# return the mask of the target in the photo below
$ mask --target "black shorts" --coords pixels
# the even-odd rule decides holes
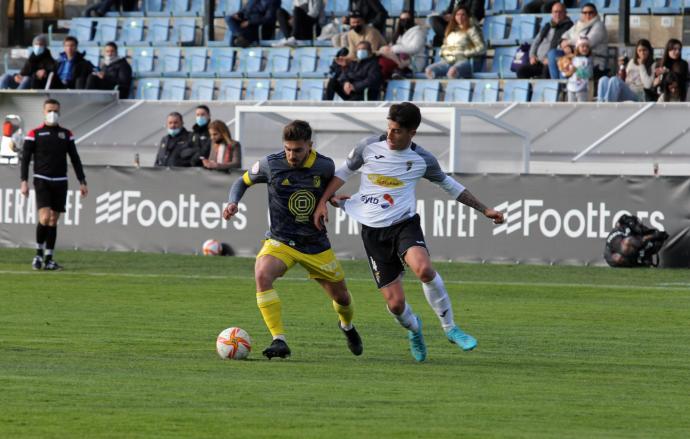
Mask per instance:
[[[34,187],[36,194],[36,203],[38,209],[49,207],[52,210],[58,212],[65,212],[65,208],[68,184],[67,180],[61,181],[54,181],[38,178],[34,178]]]
[[[404,255],[412,246],[418,246],[426,248],[425,239],[420,224],[420,217],[416,215],[411,218],[402,222],[388,227],[374,228],[363,225],[361,234],[370,267],[378,288],[382,288],[396,280],[404,270]]]

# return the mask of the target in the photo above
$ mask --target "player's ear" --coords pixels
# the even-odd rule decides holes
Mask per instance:
[[[416,129],[412,130],[409,131],[410,135],[411,138],[415,136],[417,131]]]

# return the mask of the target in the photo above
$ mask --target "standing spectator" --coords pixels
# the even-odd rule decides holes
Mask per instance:
[[[430,24],[435,33],[433,44],[434,47],[440,47],[443,43],[446,29],[453,16],[454,10],[460,7],[465,7],[471,17],[477,25],[485,18],[485,9],[484,0],[451,0],[442,15],[436,15],[429,17]]]
[[[126,59],[118,56],[118,48],[115,42],[108,42],[104,48],[104,52],[103,62],[99,70],[88,76],[86,83],[86,89],[107,90],[112,90],[117,88],[120,100],[128,98],[132,81],[132,69]]]
[[[62,268],[53,258],[60,214],[65,211],[68,185],[67,168],[67,155],[69,157],[80,185],[81,196],[85,197],[88,193],[87,185],[81,161],[77,152],[73,132],[58,125],[60,109],[60,103],[53,99],[47,99],[43,105],[45,123],[27,134],[23,147],[21,166],[21,176],[20,193],[26,198],[29,194],[29,165],[33,157],[33,166],[34,186],[39,219],[36,229],[36,254],[32,262],[32,269],[58,270]]]
[[[386,34],[386,21],[388,17],[388,13],[382,4],[380,0],[349,0],[349,6],[348,11],[355,12],[368,23],[378,30],[382,36]],[[343,23],[353,25],[352,23],[348,21],[348,17],[343,17]]]
[[[551,20],[545,24],[535,39],[530,48],[529,57],[529,64],[522,66],[517,72],[518,78],[528,79],[533,77],[559,79],[558,68],[555,53],[558,49],[562,37],[565,32],[573,26],[573,22],[567,17],[565,6],[559,2],[555,2],[552,7],[551,12]]]
[[[234,14],[225,17],[228,28],[233,34],[233,46],[247,47],[259,41],[259,27],[262,27],[262,38],[267,39],[272,39],[274,35],[276,18],[277,12],[280,7],[281,0],[249,0],[239,11]]]
[[[687,95],[688,67],[688,62],[681,58],[682,49],[682,45],[680,41],[676,39],[670,39],[667,43],[662,59],[657,64],[655,71],[655,78],[652,84],[654,88],[660,87],[663,83],[667,74],[673,73],[677,76],[681,99],[682,101],[686,101]]]
[[[344,57],[338,57],[332,66],[333,72],[333,76],[328,80],[326,91],[326,100],[333,100],[336,93],[344,100],[349,101],[360,101],[365,100],[365,91],[367,100],[375,101],[379,99],[382,80],[381,73],[377,56],[373,56],[371,44],[367,41],[362,41],[357,45],[356,52],[356,61],[351,61]]]
[[[589,82],[593,74],[590,45],[586,37],[581,37],[576,44],[575,54],[569,67],[565,74],[568,78],[567,88],[568,96],[568,102],[587,102],[589,99]]]
[[[400,16],[392,40],[393,44],[386,45],[380,48],[378,52],[380,56],[380,63],[384,80],[388,79],[392,76],[396,78],[406,77],[411,78],[414,73],[412,68],[414,61],[414,57],[424,51],[426,42],[427,28],[422,24],[416,24],[413,13],[409,11],[403,11]]]
[[[210,110],[207,105],[198,105],[195,110],[195,123],[192,128],[191,139],[191,144],[195,152],[193,157],[191,160],[191,166],[202,166],[202,157],[209,157],[211,146],[211,138],[209,132],[209,123],[211,119]]]
[[[161,140],[159,149],[154,166],[163,167],[189,167],[192,157],[195,152],[191,144],[191,138],[190,133],[183,127],[183,118],[181,114],[177,112],[171,112],[168,116],[166,121],[167,133]]]
[[[593,76],[595,80],[606,74],[607,53],[608,49],[608,35],[604,24],[598,15],[597,9],[595,5],[591,3],[586,3],[582,6],[581,13],[581,18],[565,33],[561,42],[561,47],[568,45],[574,46],[580,37],[586,37],[589,42],[591,52],[593,68]]]
[[[4,74],[0,79],[0,89],[44,89],[49,75],[55,70],[55,61],[47,47],[47,38],[43,35],[39,35],[33,38],[30,56],[18,74],[14,75],[10,74]]]
[[[280,29],[285,37],[273,44],[273,47],[290,46],[295,46],[298,40],[312,40],[314,37],[314,27],[320,22],[324,9],[324,0],[293,0],[293,6],[292,15],[284,9],[280,8],[277,13],[277,17]]]
[[[670,72],[664,76],[664,79],[661,85],[661,92],[659,97],[658,102],[662,103],[667,102],[683,102],[681,94],[682,86],[681,88],[680,83],[679,76],[672,72]]]
[[[353,61],[356,59],[356,54],[358,43],[365,41],[370,44],[370,50],[376,52],[383,46],[387,44],[386,40],[376,28],[368,24],[364,18],[357,12],[351,12],[349,15],[350,29],[346,34],[348,52],[349,59]]]
[[[201,157],[203,168],[220,171],[227,171],[230,169],[239,169],[241,166],[241,147],[239,142],[233,140],[230,132],[226,124],[220,120],[214,120],[209,125],[208,129],[211,140],[210,154],[206,156]]]
[[[78,41],[75,37],[67,36],[63,42],[63,47],[64,51],[59,56],[54,74],[49,88],[56,89],[85,89],[87,79],[93,70],[93,66],[89,61],[84,58],[84,53],[78,51]]]
[[[646,90],[651,89],[653,81],[653,74],[652,70],[653,60],[653,50],[649,41],[645,39],[640,39],[636,45],[634,58],[625,64],[626,60],[624,56],[619,59],[619,70],[617,76],[607,77],[603,77],[599,79],[597,96],[599,102],[611,102],[634,101],[642,102],[646,100]]]
[[[481,30],[470,20],[469,11],[465,6],[457,7],[453,14],[454,19],[450,21],[446,29],[444,41],[441,50],[441,61],[427,66],[425,73],[429,79],[446,76],[451,79],[458,78],[471,78],[473,70],[479,70],[481,65],[482,57],[485,53],[486,49]]]

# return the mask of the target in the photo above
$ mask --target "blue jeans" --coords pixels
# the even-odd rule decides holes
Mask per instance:
[[[564,79],[565,77],[561,75],[557,63],[558,59],[564,55],[563,51],[559,49],[551,49],[547,52],[548,66],[549,74],[551,79]]]
[[[608,102],[639,101],[640,97],[634,92],[630,88],[626,83],[617,76],[609,77],[604,76],[599,79],[597,98],[598,102]]]
[[[474,57],[468,60],[455,62],[452,66],[444,60],[432,64],[426,67],[426,70],[431,72],[434,78],[446,76],[451,67],[455,68],[457,72],[457,76],[451,78],[449,75],[449,79],[461,78],[466,79],[472,78],[474,71],[480,71],[482,59]]]
[[[31,82],[31,76],[24,76],[21,82],[18,85],[14,79],[15,74],[5,73],[0,79],[0,89],[29,89]]]

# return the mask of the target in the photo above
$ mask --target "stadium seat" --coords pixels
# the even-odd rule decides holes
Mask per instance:
[[[412,100],[418,102],[436,102],[439,100],[440,88],[440,81],[436,80],[416,80],[414,86],[414,91],[413,95]]]
[[[520,8],[519,1],[517,0],[493,0],[493,4],[491,10],[493,14],[515,14],[519,12]]]
[[[237,52],[236,58],[236,68],[232,71],[227,73],[223,76],[234,77],[244,77],[242,76],[250,77],[261,71],[263,50],[259,48],[245,48]]]
[[[290,69],[286,72],[275,72],[274,77],[294,77],[303,76],[306,74],[314,73],[316,68],[317,56],[317,49],[314,47],[301,47],[294,49],[292,57],[292,61],[290,64]]]
[[[300,84],[300,88],[298,94],[297,100],[302,101],[319,101],[323,100],[324,84],[323,79],[302,79]]]
[[[203,101],[209,101],[213,100],[214,84],[214,79],[194,79],[192,82],[190,96],[190,100]]]
[[[169,15],[169,12],[163,11],[163,4],[162,0],[142,0],[142,6],[146,16],[162,16]]]
[[[283,75],[289,71],[290,63],[290,47],[284,47],[282,48],[273,48],[265,49],[267,53],[266,68],[262,71],[253,73],[252,76],[257,77],[270,77],[282,74]]]
[[[651,7],[651,1],[647,0],[630,0],[630,14],[637,14],[644,15],[650,13]]]
[[[433,0],[416,0],[414,3],[416,17],[425,17],[429,16],[432,12],[434,8],[433,7]]]
[[[328,73],[331,65],[339,48],[331,47],[325,47],[319,49],[317,62],[316,69],[312,72],[303,72],[301,76],[311,78],[324,78]]]
[[[123,44],[128,46],[133,45],[140,45],[144,40],[144,22],[143,18],[128,18],[123,21],[120,36],[120,40]]]
[[[439,14],[443,14],[446,9],[448,6],[451,0],[435,0],[434,2],[434,6],[433,11]],[[416,6],[416,1],[415,4]]]
[[[649,0],[649,6],[652,14],[669,14],[674,15],[683,13],[686,7],[690,7],[690,2],[686,0]]]
[[[186,75],[186,72],[182,71],[181,50],[179,47],[164,47],[159,49],[158,50],[158,72],[163,76],[177,76]]]
[[[279,79],[274,82],[274,87],[273,91],[270,95],[270,100],[289,101],[295,101],[297,98],[297,79]]]
[[[481,80],[475,82],[471,100],[471,102],[480,103],[493,103],[498,101],[499,85],[498,80]]]
[[[449,80],[446,86],[445,91],[444,102],[470,102],[471,92],[471,81],[463,79],[461,80]]]
[[[210,50],[210,59],[209,57],[210,64],[208,69],[206,75],[211,76],[225,77],[230,75],[232,73],[235,62],[235,58],[237,49],[226,47],[212,47]]]
[[[384,7],[388,12],[389,16],[395,18],[399,17],[403,10],[404,6],[404,0],[381,0],[381,2]]]
[[[97,67],[100,66],[100,48],[95,46],[92,46],[84,48],[85,58],[87,61],[91,62],[92,65]]]
[[[184,45],[194,45],[196,38],[196,19],[192,17],[178,17],[174,19],[172,31],[172,36],[171,41],[174,43]]]
[[[204,76],[207,70],[207,47],[190,47],[185,49],[184,54],[184,66],[185,64],[184,72],[190,76]]]
[[[687,61],[690,60],[690,47],[683,47],[681,53],[681,58]]]
[[[597,6],[597,10],[599,15],[603,15],[610,14],[617,15],[619,11],[619,0],[596,0],[591,2]]]
[[[147,20],[147,36],[146,41],[153,46],[164,45],[170,43],[170,27],[169,18],[151,18]]]
[[[498,46],[515,44],[508,38],[509,25],[508,24],[508,16],[504,15],[500,15],[496,16],[486,16],[482,28],[485,42],[490,46]]]
[[[388,82],[385,94],[384,100],[389,101],[409,101],[411,97],[411,91],[412,81],[406,80],[392,80]]]
[[[95,32],[95,38],[92,40],[100,45],[104,45],[109,42],[117,40],[117,34],[118,22],[117,18],[94,18],[93,21],[96,27]]]
[[[340,17],[347,16],[349,12],[349,0],[326,0],[325,11],[326,17]]]
[[[93,19],[80,17],[81,18],[74,18],[70,20],[70,24],[69,35],[74,37],[78,39],[80,45],[87,45],[91,44],[92,27]]]
[[[164,10],[166,14],[175,17],[184,17],[193,16],[197,15],[190,11],[190,0],[166,0],[166,4]]]
[[[190,0],[190,7],[189,11],[190,15],[195,16],[203,16],[204,10],[204,0]]]
[[[222,17],[236,13],[241,8],[242,4],[241,0],[217,0],[215,11],[215,17]]]
[[[504,83],[504,88],[502,102],[528,102],[529,94],[529,90],[530,84],[528,80],[506,80]]]
[[[160,100],[169,100],[180,101],[185,99],[186,85],[186,79],[165,79],[163,85]]]
[[[510,70],[510,69],[517,47],[501,47],[495,49],[492,64],[491,71],[487,72],[475,72],[474,77],[481,79],[517,78],[516,74]]]
[[[558,80],[537,80],[533,82],[531,102],[559,102],[560,85]]]
[[[263,101],[268,100],[270,89],[270,81],[266,79],[251,79],[247,82],[245,95],[244,100],[249,101]]]
[[[224,79],[219,81],[219,87],[218,100],[227,101],[240,101],[242,92],[242,79]]]
[[[529,14],[519,14],[513,16],[512,19],[509,37],[510,44],[515,44],[519,45],[523,43],[532,43],[538,31],[537,22],[537,16]]]
[[[134,73],[139,76],[143,75],[150,74],[154,71],[154,52],[153,48],[149,47],[142,47],[138,48],[135,48],[132,55],[132,68]]]
[[[138,81],[137,89],[135,97],[136,99],[153,100],[158,100],[160,92],[160,80],[156,79],[143,79]]]

